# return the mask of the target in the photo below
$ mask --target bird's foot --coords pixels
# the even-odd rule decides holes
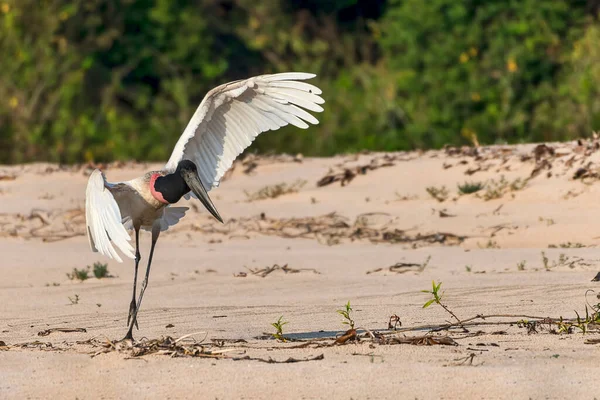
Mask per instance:
[[[132,335],[131,331],[129,331],[125,336],[123,339],[114,342],[115,348],[117,350],[127,350],[132,348],[135,342]]]
[[[127,325],[128,327],[130,325],[131,319],[135,314],[137,307],[135,300],[132,300],[130,304],[129,312],[128,316]],[[135,323],[135,327],[139,330],[138,322],[136,317]],[[127,338],[127,337],[128,336],[124,337]]]

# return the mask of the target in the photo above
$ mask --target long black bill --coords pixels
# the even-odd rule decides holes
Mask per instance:
[[[181,169],[180,172],[182,177],[190,189],[202,203],[209,212],[219,221],[223,224],[223,219],[219,214],[216,208],[212,202],[197,173],[195,170]]]

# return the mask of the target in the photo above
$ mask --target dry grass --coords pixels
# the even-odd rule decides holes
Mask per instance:
[[[298,180],[291,184],[283,183],[274,185],[266,186],[262,188],[256,192],[252,193],[245,191],[247,197],[247,201],[249,202],[267,199],[273,199],[287,194],[294,193],[298,192],[307,182],[304,180]]]

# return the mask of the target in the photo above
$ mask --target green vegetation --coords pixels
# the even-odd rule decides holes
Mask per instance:
[[[74,268],[72,272],[65,275],[71,280],[75,280],[84,281],[90,278],[90,271],[93,271],[94,276],[98,279],[114,277],[108,272],[108,265],[104,263],[95,262],[92,267],[88,265],[87,267],[82,269]]]
[[[584,0],[525,0],[508,2],[475,0],[301,0],[171,1],[87,0],[0,0],[0,147],[0,163],[42,160],[65,162],[122,159],[165,160],[206,91],[221,83],[258,74],[297,70],[319,74],[312,82],[323,89],[326,106],[320,125],[306,132],[291,128],[258,137],[254,150],[322,155],[363,150],[390,150],[441,147],[445,144],[459,144],[562,140],[588,135],[600,125],[600,42],[599,2]]]
[[[83,281],[89,279],[89,272],[90,268],[89,266],[85,269],[81,269],[73,268],[73,269],[72,273],[68,273],[66,274],[68,278],[68,279],[73,280],[78,279],[76,280]]]
[[[349,301],[345,304],[344,309],[338,310],[337,311],[338,314],[342,315],[344,319],[342,322],[344,324],[349,325],[349,329],[353,330],[354,328],[355,323],[351,316],[353,309],[351,308],[350,301]]]
[[[110,273],[109,273],[107,264],[104,264],[99,262],[95,262],[93,265],[93,270],[94,276],[98,279],[106,278],[111,277]]]
[[[439,188],[435,187],[427,187],[426,190],[428,194],[439,202],[443,202],[447,199],[449,195],[448,191],[445,186],[443,186]]]
[[[426,308],[430,306],[435,303],[444,309],[448,313],[456,320],[458,324],[462,326],[461,320],[456,316],[454,312],[447,307],[442,301],[443,296],[443,292],[440,292],[440,287],[441,289],[442,282],[437,283],[434,281],[432,281],[432,291],[426,290],[421,290],[421,292],[431,294],[432,298],[425,303],[424,302],[423,308]]]
[[[283,316],[280,316],[278,320],[270,324],[276,329],[276,332],[272,334],[273,339],[274,338],[285,342],[286,340],[283,333],[283,326],[289,323],[285,321],[283,321]]]
[[[459,184],[458,187],[458,191],[460,195],[462,195],[471,194],[479,191],[484,188],[485,184],[481,182],[464,182],[463,184]]]
[[[504,175],[501,175],[499,180],[492,179],[488,181],[486,185],[486,189],[482,196],[486,202],[487,201],[502,198],[506,193],[510,193],[515,192],[521,190],[526,187],[529,179],[524,179],[518,178],[511,182],[507,181]]]

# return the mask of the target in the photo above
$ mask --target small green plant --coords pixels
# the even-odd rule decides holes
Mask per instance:
[[[530,321],[526,319],[522,319],[522,320],[517,321],[517,326],[520,328],[526,328],[527,330],[527,334],[537,334],[538,332],[537,327],[538,329],[538,322],[536,321]]]
[[[431,187],[427,187],[426,190],[428,194],[439,202],[443,202],[447,199],[449,195],[448,191],[445,186],[440,187],[442,188]]]
[[[526,262],[527,261],[522,261],[518,263],[517,266],[518,271],[523,271],[525,270]]]
[[[286,340],[283,334],[283,326],[289,323],[285,321],[283,321],[283,316],[280,316],[278,320],[270,324],[276,329],[276,332],[271,335],[275,338],[284,342],[286,341]]]
[[[69,296],[68,298],[70,301],[72,306],[78,304],[80,299],[78,294],[76,294],[72,297]]]
[[[472,266],[470,265],[466,265],[465,268],[467,272],[472,272]]]
[[[84,281],[88,279],[89,279],[89,272],[90,268],[89,266],[85,269],[80,269],[74,268],[72,272],[73,273],[66,273],[67,277],[71,280],[75,280],[76,279],[80,281]]]
[[[429,307],[432,303],[440,304],[441,302],[442,297],[443,293],[441,295],[439,292],[442,282],[436,285],[435,281],[432,281],[432,291],[424,290],[420,292],[432,294],[433,298],[427,301],[423,306],[423,308],[425,308]]]
[[[575,310],[576,320],[564,320],[562,316],[560,316],[559,320],[555,322],[557,326],[557,330],[551,332],[553,333],[562,334],[560,333],[569,334],[573,333],[575,328],[580,330],[584,334],[588,332],[590,323],[595,329],[600,323],[600,303],[590,304],[587,298],[588,294],[595,292],[592,290],[587,290],[585,293],[586,302],[585,311],[585,318],[582,318],[579,313]],[[596,298],[600,298],[597,295]]]
[[[351,316],[351,312],[354,310],[351,308],[350,301],[348,301],[345,306],[345,308],[341,310],[337,310],[337,313],[343,316],[344,318],[343,322],[342,323],[350,326],[350,329],[354,329],[355,322],[354,321]]]
[[[423,293],[427,293],[432,295],[433,297],[424,304],[422,308],[426,308],[435,303],[442,307],[445,311],[449,313],[458,323],[458,324],[462,326],[462,322],[442,301],[443,293],[440,293],[440,289],[443,282],[439,282],[436,286],[436,281],[432,281],[432,291],[426,290],[422,290]],[[463,328],[464,330],[464,325]]]
[[[465,182],[461,185],[460,183],[458,186],[458,191],[460,195],[472,194],[481,190],[485,187],[484,183],[480,182]]]
[[[586,304],[586,314],[585,318],[581,318],[578,312],[575,310],[576,316],[576,322],[566,322],[561,315],[558,322],[556,322],[558,329],[556,333],[560,334],[562,333],[569,334],[573,333],[574,329],[575,328],[579,329],[583,334],[587,333],[589,323],[590,324],[598,324],[600,321],[599,313],[595,312],[589,315],[589,310]]]
[[[111,276],[108,271],[108,266],[107,264],[103,264],[99,262],[95,262],[93,265],[93,273],[96,278],[99,279],[111,277]]]

